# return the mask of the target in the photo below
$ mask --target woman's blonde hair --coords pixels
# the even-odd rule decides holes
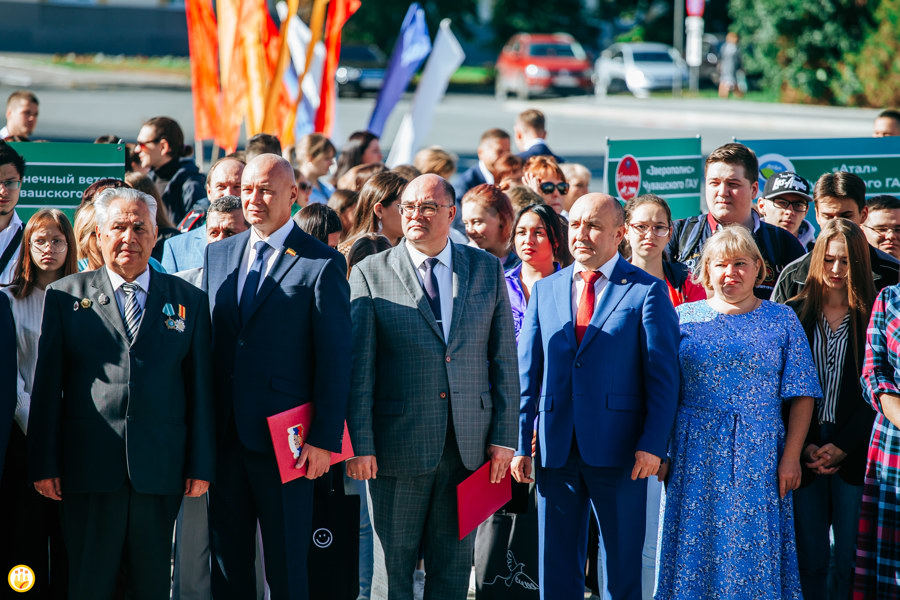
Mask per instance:
[[[693,278],[694,282],[708,290],[712,289],[708,268],[710,263],[715,259],[720,257],[731,258],[738,256],[746,256],[754,260],[759,265],[756,280],[757,286],[766,276],[766,267],[760,251],[750,231],[742,225],[734,224],[724,227],[709,238],[704,245],[701,257]]]

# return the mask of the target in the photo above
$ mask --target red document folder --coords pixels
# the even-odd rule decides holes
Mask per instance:
[[[300,455],[304,441],[308,437],[309,429],[314,417],[314,406],[311,402],[300,406],[266,418],[267,419],[282,483],[286,483],[305,475],[307,471],[306,465],[299,469],[293,468]],[[346,423],[345,422],[342,438],[342,451],[338,453],[332,452],[330,465],[333,465],[354,456]]]
[[[459,538],[461,540],[475,529],[490,516],[512,499],[511,485],[511,474],[508,468],[504,477],[498,485],[490,483],[491,463],[487,462],[457,486],[457,502],[458,506]]]

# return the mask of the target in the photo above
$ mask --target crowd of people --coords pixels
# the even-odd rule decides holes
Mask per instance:
[[[0,140],[0,509],[8,518],[0,546],[0,569],[26,564],[34,571],[32,597],[83,599],[371,598],[378,578],[391,599],[465,599],[474,565],[478,599],[582,598],[587,585],[599,596],[625,600],[899,598],[900,406],[900,199],[884,195],[867,198],[864,180],[849,172],[824,173],[813,185],[793,171],[773,174],[759,193],[757,157],[744,145],[730,142],[710,153],[704,165],[707,213],[675,221],[666,200],[648,193],[625,202],[589,190],[591,173],[550,151],[544,115],[533,108],[518,115],[512,135],[497,127],[482,134],[474,166],[456,175],[457,156],[437,146],[421,150],[412,165],[387,168],[376,135],[356,131],[340,150],[324,135],[309,134],[287,149],[272,135],[260,134],[201,174],[177,122],[158,116],[141,125],[121,179],[101,179],[85,189],[73,221],[57,208],[42,208],[24,222],[15,211],[29,165],[13,147]],[[513,499],[471,534],[459,539],[456,485],[487,462],[491,486],[512,477]],[[349,584],[311,567],[315,552],[333,543],[316,521],[337,494],[359,496],[359,510],[339,515],[352,531]],[[308,403],[315,411],[296,448],[304,476],[284,481],[275,455],[286,434],[269,428],[269,418]],[[27,142],[38,120],[38,99],[23,90],[10,96],[3,138]],[[334,466],[346,425],[355,456]]]

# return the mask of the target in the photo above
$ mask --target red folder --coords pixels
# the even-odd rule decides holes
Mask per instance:
[[[310,426],[313,420],[315,410],[313,403],[307,403],[267,418],[282,483],[286,483],[305,475],[307,471],[307,464],[297,470],[294,466],[300,455],[304,441],[308,436]],[[332,452],[330,465],[333,465],[354,456],[347,427],[345,421],[342,439],[342,449],[340,453]]]
[[[461,540],[475,529],[490,516],[504,505],[511,500],[511,474],[509,468],[499,484],[490,483],[491,463],[487,462],[457,486],[457,497],[459,524],[459,539]]]

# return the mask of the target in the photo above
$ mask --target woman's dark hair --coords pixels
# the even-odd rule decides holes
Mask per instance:
[[[335,174],[332,183],[336,184],[342,175],[355,166],[362,164],[362,157],[371,142],[379,137],[368,131],[355,131],[348,139],[342,148],[337,161]]]
[[[154,137],[161,140],[165,139],[168,143],[170,149],[169,156],[174,159],[191,156],[193,152],[192,148],[184,144],[184,134],[179,124],[174,120],[168,117],[162,116],[149,119],[142,125],[154,128]]]
[[[367,233],[362,235],[355,240],[347,254],[348,274],[353,267],[367,257],[392,248],[390,240],[386,237],[377,233]]]
[[[375,204],[380,204],[387,207],[399,200],[408,183],[406,179],[397,174],[387,170],[370,178],[360,190],[354,222],[352,227],[347,236],[349,238],[359,233],[378,233],[380,221],[374,211]]]
[[[556,213],[554,209],[546,204],[532,204],[519,211],[515,219],[513,230],[513,240],[519,223],[523,216],[532,212],[540,218],[552,247],[555,260],[563,267],[570,265],[574,260],[568,248],[567,225],[563,217]]]
[[[56,226],[63,235],[67,244],[66,259],[63,264],[60,278],[77,272],[77,246],[73,228],[69,220],[60,209],[51,208],[38,210],[29,220],[24,229],[20,250],[11,283],[13,296],[19,299],[23,299],[30,295],[36,284],[38,271],[31,253],[31,241],[36,229],[47,226]]]
[[[299,228],[328,246],[328,236],[333,233],[342,232],[342,227],[339,214],[325,204],[319,203],[314,203],[306,206],[296,213],[293,218]]]

